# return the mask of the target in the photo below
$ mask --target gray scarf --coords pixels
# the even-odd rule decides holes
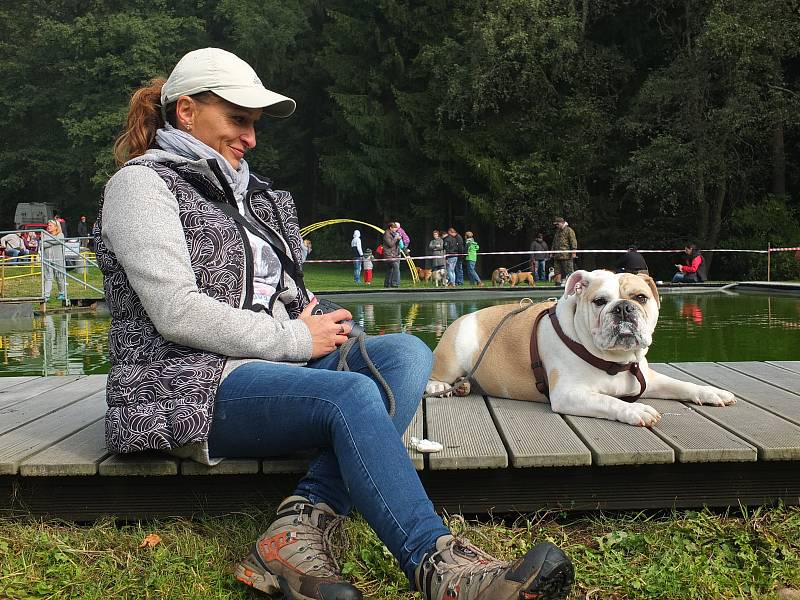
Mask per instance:
[[[249,179],[249,167],[245,160],[241,160],[238,169],[234,169],[230,163],[219,153],[195,137],[166,123],[164,128],[156,131],[156,141],[162,149],[179,155],[191,160],[216,159],[226,179],[232,190],[237,202],[242,202],[247,190]]]

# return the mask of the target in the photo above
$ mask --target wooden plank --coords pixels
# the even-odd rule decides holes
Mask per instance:
[[[98,470],[98,464],[109,455],[105,445],[104,431],[105,427],[104,420],[101,415],[101,418],[85,428],[27,459],[20,463],[19,470],[21,476],[78,476],[95,475]]]
[[[443,444],[443,451],[429,455],[429,465],[432,470],[503,468],[508,467],[508,457],[499,434],[496,429],[483,397],[474,394],[466,397],[428,398],[425,402],[425,413],[428,438]]]
[[[186,459],[181,462],[180,471],[182,475],[227,475],[250,474],[257,474],[260,469],[260,460],[256,459],[225,459],[216,465],[212,466],[205,465],[190,459]]]
[[[106,407],[105,391],[99,392],[7,433],[0,437],[0,475],[9,474],[16,474],[20,462],[33,455],[53,445],[95,421]]]
[[[619,465],[663,464],[674,462],[674,452],[672,448],[647,428],[633,426],[626,423],[598,418],[565,415],[566,421],[592,453],[593,464],[598,466]]]
[[[107,375],[94,375],[75,380],[48,392],[44,392],[28,399],[0,409],[0,435],[5,433],[44,416],[86,397],[105,389]]]
[[[692,409],[718,424],[757,448],[759,460],[800,460],[800,427],[749,402],[741,401],[728,407],[691,405]],[[658,364],[650,366],[655,370],[674,378],[698,384],[706,383],[678,369],[674,365]]]
[[[420,471],[424,469],[424,454],[412,449],[410,441],[412,436],[418,439],[423,439],[424,414],[421,401],[416,412],[407,429],[402,436],[402,440],[414,465],[416,470]]]
[[[179,459],[154,451],[145,451],[126,454],[115,454],[101,462],[98,469],[99,474],[105,476],[153,476],[174,475],[178,474]]]
[[[0,408],[7,407],[27,399],[46,392],[50,392],[60,387],[83,377],[82,375],[74,375],[70,376],[50,376],[37,378],[33,381],[17,386],[0,390]]]
[[[548,404],[487,397],[489,409],[498,427],[498,431],[508,450],[511,463],[515,468],[530,467],[581,466],[591,465],[591,453],[560,415],[553,412]]]
[[[723,362],[719,364],[740,372],[746,375],[760,380],[770,385],[778,387],[795,394],[800,394],[800,373],[792,371],[764,362],[749,361],[747,362]]]
[[[35,379],[38,377],[32,376],[0,376],[0,391]]]
[[[757,451],[755,447],[702,415],[689,405],[672,400],[644,399],[643,402],[656,408],[662,415],[661,421],[651,430],[674,449],[677,461],[682,462],[712,462],[757,461]]]
[[[800,361],[767,361],[768,363],[800,374]]]
[[[734,370],[715,363],[701,363],[687,362],[685,363],[674,363],[674,366],[710,384],[730,391],[739,397],[800,426],[800,396],[758,380]]]

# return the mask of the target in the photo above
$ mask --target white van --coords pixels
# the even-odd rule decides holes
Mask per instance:
[[[48,203],[17,203],[14,220],[16,229],[21,229],[23,224],[46,224],[48,220],[52,219],[55,213],[55,205]]]

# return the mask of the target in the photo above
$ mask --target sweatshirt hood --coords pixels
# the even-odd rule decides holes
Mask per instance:
[[[353,238],[360,238],[360,232],[357,228],[353,233]]]

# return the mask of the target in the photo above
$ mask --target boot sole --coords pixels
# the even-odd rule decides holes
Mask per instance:
[[[533,564],[540,564],[537,574],[529,584],[519,594],[519,600],[563,600],[567,598],[574,581],[574,570],[571,561],[560,548],[548,542],[544,542],[533,549],[526,558]]]
[[[278,578],[274,575],[259,565],[259,564],[250,554],[237,565],[234,573],[237,580],[253,588],[268,594],[272,595],[282,591]]]

